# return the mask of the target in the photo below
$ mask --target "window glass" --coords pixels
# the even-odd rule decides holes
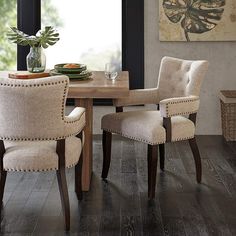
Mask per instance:
[[[104,70],[105,63],[111,62],[121,64],[121,0],[58,0],[42,0],[42,27],[49,25],[55,27],[60,34],[60,40],[57,44],[46,49],[45,52],[47,56],[47,68],[53,68],[54,65],[58,63],[82,63],[87,65],[89,69],[96,70]]]
[[[6,34],[9,30],[10,25],[11,26],[16,26],[17,24],[17,5],[16,0],[0,0],[0,70],[15,70],[17,61],[16,60],[16,52],[17,54],[16,48],[16,44],[11,43],[7,38]]]

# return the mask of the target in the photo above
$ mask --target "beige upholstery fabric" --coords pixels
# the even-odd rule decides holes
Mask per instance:
[[[171,118],[172,134],[172,136],[171,141],[173,142],[177,141],[190,139],[194,137],[195,131],[195,126],[193,122],[187,118],[183,116],[175,116]]]
[[[159,95],[161,100],[168,98],[183,97],[194,95],[199,96],[201,85],[206,73],[208,66],[208,61],[195,61],[185,60],[169,57],[164,57],[161,62],[159,74],[158,85]]]
[[[74,134],[76,134],[80,133],[83,129],[85,125],[86,121],[85,118],[86,114],[85,112],[85,108],[79,107],[75,107],[73,111],[68,115],[70,116],[65,116],[64,121],[64,136],[68,137]]]
[[[116,106],[122,106],[142,104],[158,104],[162,100],[167,98],[184,97],[194,95],[199,97],[200,89],[201,85],[206,72],[208,68],[208,61],[196,61],[184,60],[176,58],[168,57],[164,57],[161,62],[159,73],[158,84],[157,88],[140,90],[132,90],[127,98],[115,99],[113,104]]]
[[[27,80],[0,79],[0,139],[4,141],[6,151],[3,158],[4,169],[8,171],[35,171],[58,170],[58,156],[56,152],[56,140],[66,138],[66,148],[65,152],[66,160],[66,167],[74,166],[78,162],[82,147],[81,140],[74,136],[82,131],[85,125],[85,108],[76,108],[71,112],[69,116],[65,116],[65,105],[69,82],[68,76],[56,76],[47,78]]]
[[[189,96],[187,97],[171,98],[160,101],[160,112],[162,117],[169,117],[179,115],[185,115],[195,113],[198,111],[199,107],[199,103],[200,101],[198,96]]]
[[[114,99],[113,101],[113,105],[118,107],[119,106],[137,105],[146,104],[158,104],[159,102],[158,93],[158,89],[156,88],[152,88],[154,89],[142,89],[130,90],[129,95],[130,96],[118,99]]]
[[[125,137],[136,140],[151,144],[155,144],[164,143],[166,139],[165,129],[162,125],[162,119],[157,111],[134,111],[132,112],[125,112],[105,115],[102,119],[102,129],[108,131],[119,134]]]
[[[161,62],[159,74],[158,87],[153,89],[136,90],[130,91],[129,97],[115,100],[113,105],[120,106],[133,105],[140,104],[155,103],[160,105],[160,111],[143,111],[127,112],[105,115],[102,119],[102,129],[108,131],[119,134],[126,137],[153,145],[166,142],[166,131],[163,126],[163,117],[171,117],[171,124],[172,134],[171,141],[175,141],[193,138],[195,131],[195,126],[193,122],[182,115],[186,115],[194,113],[199,109],[199,97],[200,89],[203,79],[208,68],[208,61],[195,61],[185,60],[169,57],[164,57]]]
[[[163,126],[163,120],[161,116],[159,111],[130,111],[132,112],[114,113],[106,115],[102,118],[102,129],[110,132],[119,134],[125,137],[136,140],[153,145],[167,142],[166,141],[166,132]],[[194,135],[195,127],[193,123],[188,119],[182,116],[176,116],[172,118],[172,141],[182,140],[192,138]]]
[[[65,105],[69,81],[68,77],[64,76],[56,76],[47,78],[27,80],[1,79],[0,80],[0,139],[5,140],[19,140],[17,141],[27,140],[31,141],[36,140],[54,140],[71,136],[80,132],[85,123],[85,118],[84,109],[81,108],[74,111],[69,117],[65,117]]]
[[[3,160],[4,169],[8,171],[37,171],[58,170],[58,156],[56,152],[56,141],[3,141],[6,149]],[[66,159],[66,167],[71,167],[77,164],[80,156],[82,147],[80,139],[75,137],[70,137],[66,139],[65,153]]]

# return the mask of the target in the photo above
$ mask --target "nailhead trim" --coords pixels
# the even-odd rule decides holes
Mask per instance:
[[[166,140],[165,142],[161,142],[153,143],[145,140],[130,136],[126,135],[123,134],[123,133],[108,129],[102,129],[108,132],[115,133],[127,138],[129,138],[134,140],[139,141],[150,144],[151,145],[156,145],[166,143]],[[194,138],[194,136],[189,136],[191,137],[180,138],[173,140],[171,140],[171,142],[175,142],[179,141],[188,140]]]
[[[72,121],[68,121],[64,120],[64,122],[68,124],[75,123],[79,121],[80,121],[80,120],[82,116],[85,112],[83,112],[79,119],[74,120]]]
[[[0,137],[0,140],[11,141],[51,141],[63,139],[73,136],[74,136],[80,133],[83,128],[82,126],[82,129],[79,131],[66,136],[62,136],[53,138],[32,138],[34,139],[28,138],[16,138],[4,137]]]
[[[62,111],[61,113],[63,122],[64,120],[64,107],[66,96],[67,89],[68,85],[68,81],[67,80],[63,80],[61,81],[49,82],[45,83],[47,82],[36,84],[31,84],[27,85],[21,84],[5,83],[0,83],[0,86],[7,87],[23,87],[30,88],[34,87],[49,86],[53,86],[58,84],[62,84],[65,83],[64,94],[63,92],[62,107]]]
[[[4,169],[5,171],[9,171],[10,173],[10,171],[23,172],[36,172],[51,171],[55,171],[59,169],[57,168],[41,169],[26,169],[28,170],[24,169],[19,169],[15,168],[17,169],[11,168],[13,169],[5,168]],[[77,162],[72,164],[73,165],[66,166],[66,168],[71,168],[75,166],[78,162],[77,160]]]
[[[62,136],[53,138],[18,138],[4,137],[0,137],[0,140],[11,141],[52,141],[56,140],[63,139],[73,136],[74,136],[81,132],[81,130],[79,131],[66,136]]]
[[[172,101],[166,104],[172,104],[185,103],[197,101],[200,99],[198,98],[193,98],[193,99],[178,101]]]
[[[123,134],[123,133],[108,129],[102,129],[108,132],[115,133],[127,138],[142,142],[147,143],[151,145],[156,145],[166,143],[164,142],[166,141],[162,142],[153,143],[146,140],[141,139],[134,137]]]
[[[10,173],[10,171],[23,172],[36,172],[51,171],[55,171],[59,169],[57,168],[41,169],[19,169],[15,168],[17,169],[11,168],[13,169],[5,168],[4,169],[5,171],[9,171]],[[68,166],[65,167],[67,168],[71,168],[75,166],[78,163],[79,159],[78,161]],[[84,143],[83,142],[83,137],[81,140],[82,149],[81,152],[83,151],[83,147]],[[77,133],[77,134],[81,132],[81,131]]]
[[[197,110],[189,112],[182,112],[171,114],[169,114],[169,105],[177,104],[186,103],[194,102],[199,101],[199,98],[195,98],[197,99],[193,99],[178,101],[173,101],[165,104],[166,106],[166,117],[169,117],[179,115],[185,115],[195,113],[199,110]]]
[[[77,122],[81,120],[79,119],[72,121],[65,121],[65,123],[70,124],[76,123]]]
[[[31,84],[27,85],[21,84],[5,83],[0,83],[0,86],[5,87],[38,87],[42,86],[55,85],[59,84],[64,83],[68,84],[67,80],[63,80],[63,81],[50,82],[46,83],[35,84]]]
[[[169,115],[171,114],[167,114],[166,118],[167,116],[168,118],[173,116],[184,115],[192,114],[197,112],[199,110],[195,110],[195,111],[188,112],[176,113]],[[167,112],[168,112],[168,111],[167,110]]]
[[[27,85],[21,84],[4,83],[0,83],[0,86],[7,87],[24,87],[28,88],[44,86],[53,86],[59,84],[65,84],[62,102],[62,106],[61,117],[64,122],[70,124],[78,122],[80,119],[72,121],[65,121],[65,106],[64,106],[66,98],[67,91],[68,85],[68,81],[66,80],[61,80],[63,81],[47,82],[48,83],[32,84]],[[5,137],[0,137],[0,140],[13,141],[50,141],[55,140],[62,139],[76,135],[81,131],[65,136],[61,136],[52,138],[29,138]]]
[[[188,140],[194,138],[194,136],[189,136],[191,137],[180,138],[170,141],[173,142],[179,141]]]
[[[67,91],[68,83],[69,82],[65,81],[65,85],[64,90],[62,102],[62,109],[61,114],[63,122],[64,121],[65,115],[65,103],[66,95]]]

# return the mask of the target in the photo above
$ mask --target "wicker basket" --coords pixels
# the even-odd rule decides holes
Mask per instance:
[[[221,110],[222,129],[223,135],[227,142],[228,141],[236,141],[236,90],[224,90],[220,92]]]

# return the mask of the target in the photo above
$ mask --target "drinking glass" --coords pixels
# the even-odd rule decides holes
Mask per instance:
[[[105,77],[108,79],[115,80],[118,74],[118,65],[113,63],[109,63],[105,64]]]

